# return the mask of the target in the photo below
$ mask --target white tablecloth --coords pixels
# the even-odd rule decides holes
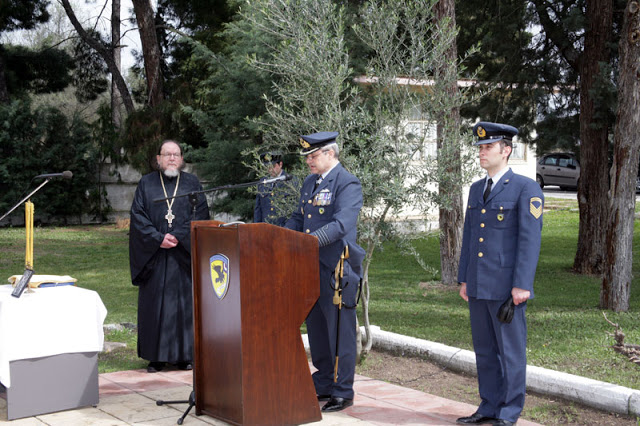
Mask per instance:
[[[56,355],[66,353],[89,352],[102,352],[104,341],[103,324],[107,311],[97,292],[73,286],[65,286],[34,289],[34,293],[29,293],[25,290],[20,298],[11,297],[12,285],[1,285],[0,290],[0,381],[6,388],[10,387],[10,361]]]

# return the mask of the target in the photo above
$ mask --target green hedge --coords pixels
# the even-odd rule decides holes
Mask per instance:
[[[52,107],[44,107],[32,108],[29,100],[19,100],[0,106],[0,186],[0,214],[4,214],[39,185],[43,180],[32,180],[35,176],[45,173],[54,173],[70,170],[73,174],[72,180],[56,179],[52,180],[32,197],[35,207],[36,223],[78,223],[82,214],[90,214],[90,218],[99,220],[103,218],[109,207],[106,201],[104,191],[98,184],[98,168],[102,157],[99,145],[96,141],[95,130],[91,124],[77,117],[69,119],[60,111]],[[19,208],[8,218],[2,221],[5,226],[11,218],[14,222],[24,209]],[[23,219],[19,217],[20,224]]]

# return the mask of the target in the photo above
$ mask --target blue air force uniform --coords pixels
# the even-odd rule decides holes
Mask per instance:
[[[257,192],[254,209],[254,215],[253,219],[254,223],[259,223],[263,222],[272,224],[278,226],[283,226],[287,220],[287,216],[282,216],[278,217],[273,204],[272,198],[277,192],[285,190],[285,183],[282,181],[264,184],[260,183],[257,188]],[[281,175],[289,176],[286,172],[282,171]],[[269,179],[270,175],[264,178]]]
[[[282,181],[270,183],[260,183],[257,187],[257,193],[254,205],[254,215],[253,219],[254,223],[269,223],[278,226],[284,226],[289,216],[277,216],[275,208],[273,204],[273,198],[276,193],[280,193],[286,191],[286,184]],[[263,165],[267,167],[273,167],[277,164],[283,162],[283,157],[281,153],[275,152],[268,152],[260,155],[260,159]],[[279,176],[286,176],[289,181],[289,175],[282,169]],[[271,176],[265,176],[265,180],[273,178]],[[285,193],[285,197],[290,195]]]
[[[511,294],[511,289],[515,287],[530,291],[533,298],[533,283],[540,250],[542,222],[543,194],[538,184],[531,179],[514,173],[510,168],[494,185],[485,202],[483,195],[486,185],[486,179],[475,182],[470,189],[463,233],[463,240],[457,281],[465,283],[469,302],[471,330],[475,353],[481,402],[477,412],[482,416],[516,422],[524,406],[526,379],[526,352],[527,330],[525,314],[526,302],[517,304],[512,322],[507,324],[498,321],[497,314],[499,308]],[[477,144],[494,142],[502,139],[496,136],[516,129],[510,126],[480,122],[473,131],[481,138]]]
[[[312,375],[317,394],[352,400],[354,395],[353,386],[356,357],[356,315],[355,306],[365,251],[356,244],[357,234],[357,221],[363,202],[361,185],[359,180],[338,163],[315,188],[318,175],[314,174],[307,176],[304,181],[298,206],[284,227],[316,236],[319,242],[320,282],[320,296],[306,319],[312,361],[317,371]],[[335,281],[334,272],[345,246],[349,246],[349,257],[344,263],[343,290],[342,294],[344,306],[340,315],[338,377],[334,384],[334,364],[336,352],[337,308],[333,303]],[[321,132],[318,137],[321,142],[326,133],[335,140],[336,132]]]

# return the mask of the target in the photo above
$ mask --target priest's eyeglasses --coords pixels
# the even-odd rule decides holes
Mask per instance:
[[[167,153],[163,154],[159,154],[163,157],[168,158],[180,158],[181,156],[181,154],[179,153]]]

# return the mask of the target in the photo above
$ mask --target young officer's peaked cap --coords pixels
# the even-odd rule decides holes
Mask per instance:
[[[473,128],[473,134],[479,138],[473,145],[478,145],[487,144],[499,141],[504,140],[510,144],[512,140],[512,138],[518,134],[518,129],[512,126],[504,124],[488,122],[478,122]]]

